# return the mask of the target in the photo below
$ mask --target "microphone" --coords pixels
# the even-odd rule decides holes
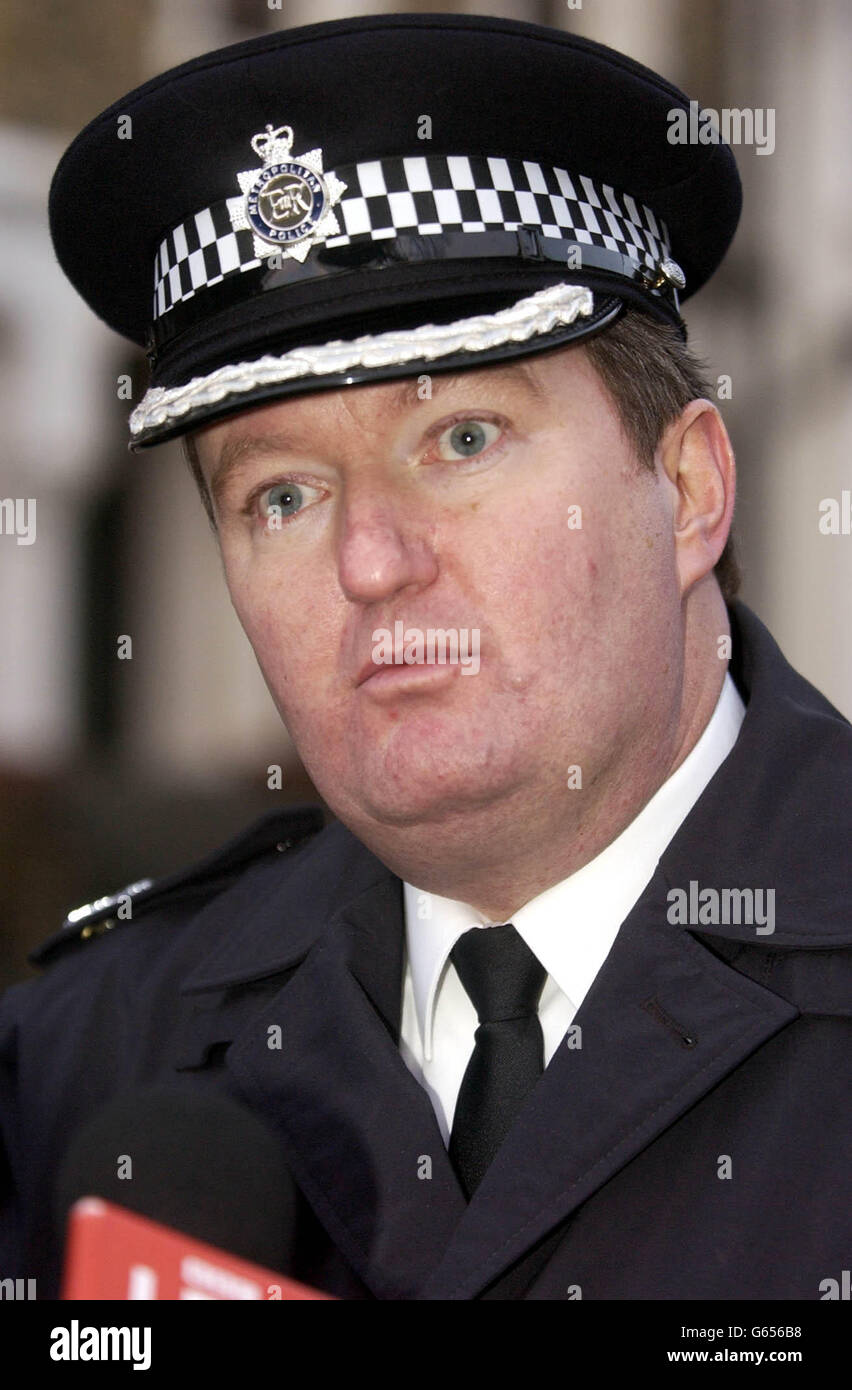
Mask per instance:
[[[63,1297],[160,1298],[164,1297],[267,1297],[266,1292],[245,1291],[253,1278],[258,1290],[276,1284],[279,1298],[329,1296],[292,1283],[282,1272],[292,1268],[295,1259],[298,1205],[297,1188],[274,1135],[258,1117],[230,1097],[173,1084],[161,1084],[119,1094],[76,1131],[65,1157],[56,1190],[55,1215],[62,1229],[73,1209],[63,1285]],[[166,1285],[180,1289],[171,1295],[162,1291]],[[113,1289],[110,1293],[91,1292],[100,1287]]]

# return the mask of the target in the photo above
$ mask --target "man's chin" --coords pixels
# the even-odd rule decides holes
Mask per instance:
[[[398,829],[427,824],[452,826],[496,803],[502,803],[518,783],[509,768],[470,762],[469,758],[447,762],[428,757],[429,749],[424,749],[425,756],[404,765],[397,763],[391,771],[384,767],[363,768],[353,780],[349,794],[341,798],[339,782],[325,798],[338,817],[358,832],[366,833],[369,824]]]
[[[444,822],[450,825],[495,802],[504,801],[532,777],[534,760],[528,747],[513,738],[515,728],[474,710],[441,708],[433,701],[394,705],[377,719],[342,717],[336,728],[312,729],[310,739],[299,739],[297,731],[291,731],[313,783],[333,812],[356,833],[365,835],[370,824],[399,828]]]

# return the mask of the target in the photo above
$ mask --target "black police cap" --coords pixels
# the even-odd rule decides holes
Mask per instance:
[[[405,14],[367,17],[290,29],[204,55],[146,83],[93,120],[68,148],[55,173],[50,196],[50,226],[59,262],[84,299],[111,327],[149,350],[151,386],[131,417],[132,448],[154,444],[227,414],[294,393],[481,364],[543,350],[598,332],[630,303],[685,332],[678,305],[707,281],[726,251],[737,225],[742,195],[734,158],[726,144],[672,144],[672,111],[689,111],[688,98],[647,68],[601,45],[545,27],[477,16]]]

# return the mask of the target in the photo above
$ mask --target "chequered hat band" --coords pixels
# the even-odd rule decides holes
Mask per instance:
[[[626,194],[586,177],[533,162],[496,157],[423,155],[363,162],[333,170],[347,188],[334,210],[342,231],[321,242],[328,249],[396,237],[401,232],[425,236],[456,232],[515,231],[519,226],[536,228],[543,236],[617,252],[651,269],[670,254],[667,229],[650,208]],[[232,219],[245,204],[243,195],[236,196],[195,213],[163,238],[155,262],[154,319],[159,319],[177,304],[226,279],[263,266],[252,231],[234,230]],[[270,244],[270,253],[281,249]]]

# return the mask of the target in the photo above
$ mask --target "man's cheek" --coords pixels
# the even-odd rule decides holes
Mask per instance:
[[[265,637],[277,630],[286,619],[288,608],[282,601],[283,582],[273,573],[265,573],[242,556],[228,565],[226,562],[226,573],[232,603],[236,613],[253,646],[257,649],[257,644],[262,644]],[[287,601],[292,605],[292,597]]]

